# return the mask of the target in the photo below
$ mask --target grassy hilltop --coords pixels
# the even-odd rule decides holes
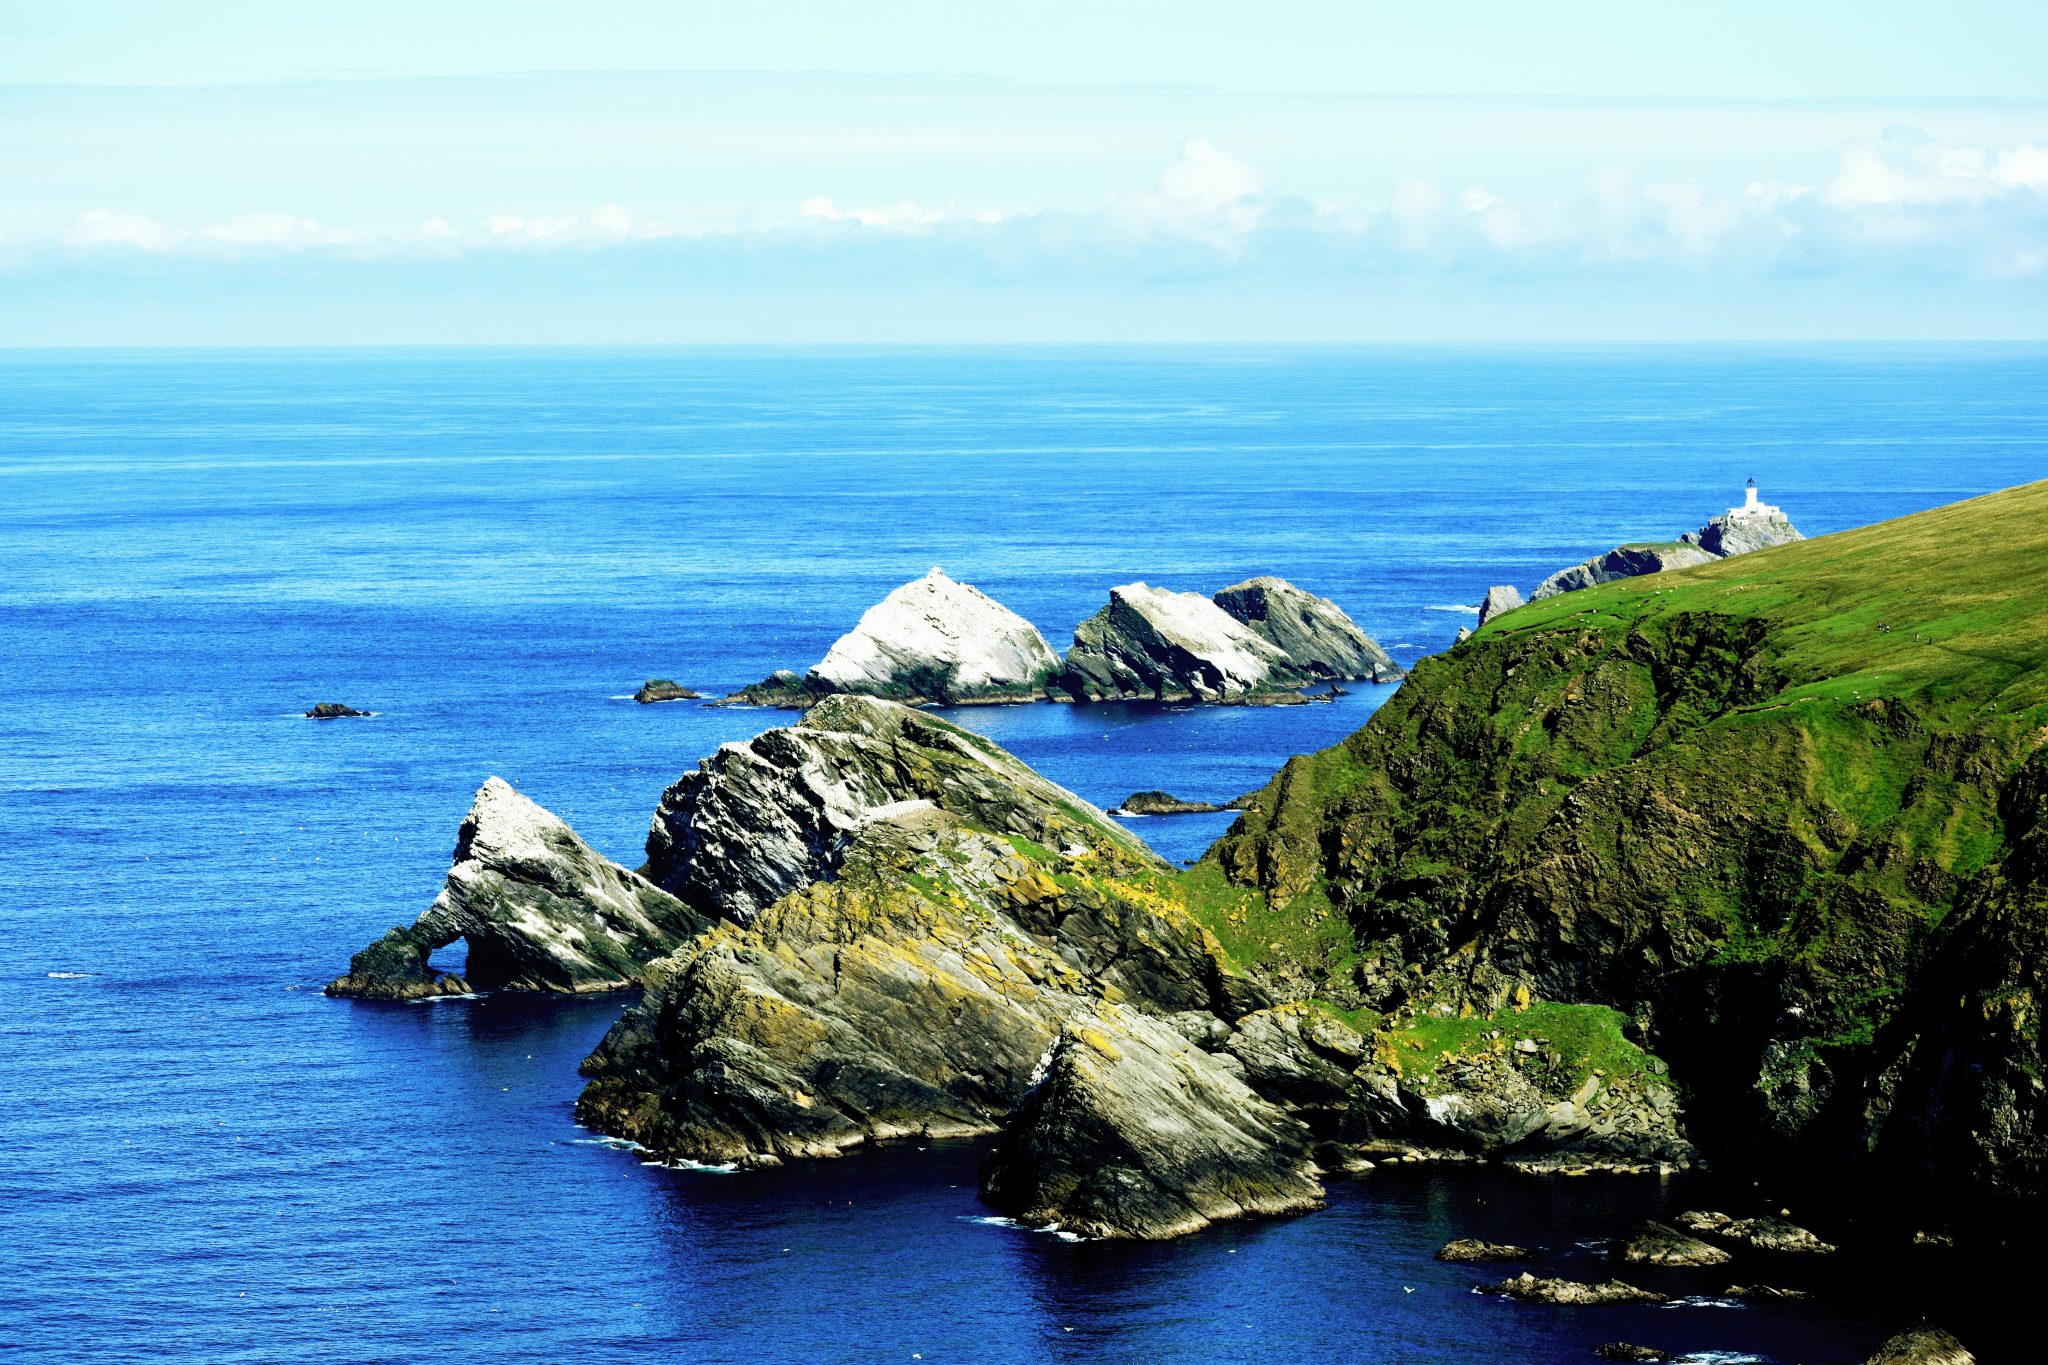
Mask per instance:
[[[1366,727],[1336,747],[1291,761],[1180,889],[1232,956],[1356,1017],[1382,1013],[1411,1048],[1455,1047],[1459,1020],[1538,1002],[1615,1008],[1691,1094],[1694,1131],[1723,1155],[1877,1163],[1950,1178],[1979,1193],[2038,1195],[2048,1154],[2038,1013],[2048,942],[2048,482],[1841,534],[1543,600],[1496,618],[1463,645],[1423,663]]]

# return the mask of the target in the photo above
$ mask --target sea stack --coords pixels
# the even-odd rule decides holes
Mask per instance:
[[[1235,703],[1301,700],[1301,687],[1338,678],[1389,681],[1399,676],[1398,666],[1335,605],[1276,578],[1258,578],[1228,588],[1213,598],[1134,583],[1112,588],[1107,606],[1077,628],[1058,686],[1077,701],[1144,700]]]
[[[1309,593],[1278,577],[1260,576],[1218,591],[1213,600],[1218,607],[1279,648],[1295,670],[1316,679],[1384,682],[1398,679],[1402,672],[1387,653],[1330,600]]]
[[[1520,594],[1512,585],[1494,585],[1488,589],[1481,603],[1477,625],[1482,626],[1495,617],[1526,604]]]
[[[1045,698],[1047,681],[1060,670],[1059,660],[1040,632],[1026,620],[970,585],[958,583],[935,566],[922,578],[895,589],[874,606],[801,679],[786,670],[744,690],[731,700],[754,704],[804,708],[834,693],[864,695],[917,704],[953,705],[1028,702]]]

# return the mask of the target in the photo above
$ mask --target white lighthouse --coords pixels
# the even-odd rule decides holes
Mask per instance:
[[[1756,481],[1751,477],[1746,484],[1744,501],[1741,505],[1730,508],[1728,513],[1729,517],[1748,518],[1775,518],[1784,515],[1777,506],[1760,502]]]

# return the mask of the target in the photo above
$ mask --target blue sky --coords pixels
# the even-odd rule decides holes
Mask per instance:
[[[479,342],[1285,341],[1447,339],[2048,337],[2048,9],[2014,3],[1518,4],[901,3],[273,5],[0,2],[0,345]]]

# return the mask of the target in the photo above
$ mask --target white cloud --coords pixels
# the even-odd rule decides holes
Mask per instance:
[[[58,233],[58,241],[70,246],[88,248],[101,247],[127,247],[150,251],[163,251],[177,245],[184,235],[146,216],[94,208],[83,213],[70,225]]]
[[[1826,202],[1841,207],[1905,207],[1981,203],[2017,191],[2048,190],[2048,149],[2030,142],[2005,149],[1943,145],[1917,129],[1893,128],[1878,139],[1859,139],[1845,147],[1837,173],[1822,192]]]
[[[1167,167],[1152,190],[1114,197],[1104,209],[1110,222],[1137,237],[1182,237],[1234,252],[1266,220],[1271,204],[1264,194],[1262,179],[1254,168],[1201,138],[1182,142],[1177,159]]]
[[[356,240],[359,234],[348,229],[327,227],[313,219],[272,212],[258,212],[239,215],[225,222],[202,227],[196,235],[202,239],[236,245],[299,248],[342,244]]]

